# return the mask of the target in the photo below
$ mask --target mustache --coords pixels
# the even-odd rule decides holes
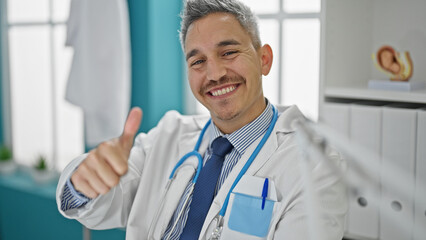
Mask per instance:
[[[210,80],[208,83],[201,87],[200,92],[201,94],[206,92],[208,88],[209,89],[214,88],[214,87],[226,84],[241,83],[245,83],[246,81],[247,80],[243,77],[238,75],[236,76],[225,76],[221,77],[218,81]]]

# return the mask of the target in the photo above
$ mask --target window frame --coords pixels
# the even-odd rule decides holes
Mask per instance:
[[[0,0],[0,23],[2,56],[1,63],[2,74],[1,78],[2,90],[2,103],[3,111],[1,114],[3,121],[3,131],[4,143],[12,149],[13,149],[13,134],[12,107],[10,66],[9,39],[10,29],[17,27],[25,27],[44,26],[49,28],[49,60],[50,70],[49,74],[50,78],[50,91],[52,96],[51,103],[49,107],[52,114],[52,125],[51,127],[52,131],[50,143],[52,151],[47,153],[51,158],[49,169],[58,170],[59,162],[60,162],[58,150],[58,140],[57,99],[57,82],[58,78],[56,73],[55,64],[56,55],[55,42],[55,28],[58,26],[66,26],[67,20],[54,20],[54,15],[53,11],[54,5],[54,0],[48,0],[48,21],[29,21],[9,22],[8,15],[8,1],[14,1],[12,0]]]
[[[283,26],[285,20],[294,19],[318,19],[322,25],[321,16],[322,8],[319,12],[311,13],[288,13],[284,11],[284,0],[279,0],[279,10],[277,13],[263,14],[256,14],[259,20],[273,20],[278,21],[278,38],[279,36],[278,43],[278,49],[274,51],[276,57],[277,55],[277,63],[274,64],[278,67],[278,85],[277,89],[278,93],[278,103],[281,104],[283,103],[282,91],[281,90],[283,86],[283,74],[284,70],[283,63],[283,48],[284,44],[283,33]]]

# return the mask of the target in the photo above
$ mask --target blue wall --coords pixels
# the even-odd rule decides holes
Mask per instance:
[[[2,93],[3,89],[2,86],[2,74],[3,76],[2,67],[2,48],[1,44],[2,40],[2,35],[0,30],[0,145],[2,145],[4,140],[3,125],[3,97]],[[1,21],[1,16],[0,19],[0,27],[3,23]],[[1,26],[0,28],[1,30]]]
[[[58,240],[82,240],[83,234],[83,226],[77,221],[64,218],[58,211],[55,197],[56,187],[56,181],[42,184],[35,183],[28,171],[23,170],[19,170],[14,173],[7,175],[0,175],[0,240],[25,240],[29,239]],[[112,229],[110,230],[101,230],[99,231],[91,230],[91,240],[125,240],[125,231],[118,229]]]
[[[0,175],[0,239],[5,240],[19,240],[34,239],[53,240],[57,239],[70,240],[77,240],[81,239],[82,233],[82,226],[76,221],[67,219],[62,216],[57,209],[55,197],[56,184],[52,183],[51,184],[41,185],[34,182],[28,174],[16,173],[12,175]]]
[[[182,112],[183,106],[182,52],[179,43],[178,32],[180,21],[179,15],[181,8],[181,1],[159,0],[128,0],[129,5],[130,25],[132,53],[132,96],[131,105],[141,107],[144,113],[141,131],[145,132],[154,127],[166,111],[173,109]]]

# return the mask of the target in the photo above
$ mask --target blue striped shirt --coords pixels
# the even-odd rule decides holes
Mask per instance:
[[[268,102],[267,106],[263,113],[250,123],[233,133],[224,135],[214,124],[211,124],[209,128],[210,137],[210,144],[204,156],[204,164],[210,157],[211,153],[211,149],[210,147],[213,140],[220,136],[227,138],[234,147],[233,149],[225,158],[220,176],[216,188],[216,192],[218,191],[233,168],[249,146],[257,139],[266,133],[273,116],[272,105]],[[188,196],[193,185],[192,181],[190,181],[183,194],[177,208],[174,213],[162,238],[163,239],[178,240],[183,230],[186,223],[192,198],[192,195]],[[189,198],[187,204],[184,204],[186,198]],[[180,216],[178,214],[182,212]]]
[[[86,203],[90,201],[90,198],[86,197],[85,195],[81,193],[76,190],[75,189],[70,180],[71,179],[68,179],[65,185],[61,201],[61,209],[64,211],[84,206]]]
[[[226,155],[220,176],[216,188],[216,192],[218,191],[233,168],[249,146],[266,132],[272,119],[273,115],[272,105],[268,102],[264,112],[253,121],[240,129],[230,134],[224,134],[213,124],[210,125],[208,130],[210,142],[207,150],[203,158],[205,163],[210,157],[211,153],[211,149],[210,146],[214,139],[220,136],[227,138],[234,147],[230,153]],[[182,197],[162,238],[163,239],[179,239],[187,220],[189,209],[192,199],[192,195],[190,195],[190,190],[193,186],[192,181],[190,181],[184,192]],[[76,208],[81,207],[88,203],[91,199],[76,191],[75,189],[69,179],[67,180],[61,201],[61,209],[64,211]],[[187,205],[183,202],[188,198]],[[179,212],[182,212],[181,216],[179,218]]]

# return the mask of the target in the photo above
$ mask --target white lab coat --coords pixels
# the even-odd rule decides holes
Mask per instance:
[[[76,219],[91,229],[126,228],[126,239],[160,239],[165,231],[186,186],[193,176],[198,161],[194,158],[189,159],[181,166],[167,191],[165,191],[168,178],[177,161],[185,154],[193,150],[201,130],[209,117],[182,116],[173,110],[166,114],[156,127],[147,134],[142,133],[137,136],[129,160],[129,172],[120,179],[119,185],[106,194],[97,198],[80,209],[75,209],[64,212],[60,210],[60,200],[65,182],[85,156],[78,157],[63,171],[58,185],[57,194],[58,208],[65,217]],[[231,200],[225,216],[224,235],[230,236],[234,239],[270,239],[303,240],[308,239],[308,215],[303,195],[304,189],[300,164],[301,159],[295,138],[293,122],[303,116],[295,105],[291,107],[277,107],[281,114],[271,135],[257,157],[244,176],[252,177],[269,178],[271,184],[275,185],[276,199],[267,235],[263,238],[250,236],[245,234],[228,229],[227,220],[233,208]],[[342,184],[323,163],[317,161],[311,175],[320,198],[320,205],[325,214],[322,218],[321,227],[327,235],[324,239],[335,240],[342,238],[344,217],[347,207],[345,190]],[[246,151],[227,178],[214,200],[201,230],[200,239],[207,239],[215,226],[214,218],[218,213],[234,180],[260,140],[258,138]],[[204,137],[199,152],[204,153],[207,147],[208,138]],[[341,164],[339,155],[334,155],[337,164]]]
[[[130,40],[127,0],[72,0],[70,10],[69,18],[67,22],[67,34],[66,45],[73,47],[74,53],[66,91],[66,100],[82,108],[84,112],[86,145],[95,146],[106,139],[114,137],[120,134],[130,107],[130,85],[131,81]]]

